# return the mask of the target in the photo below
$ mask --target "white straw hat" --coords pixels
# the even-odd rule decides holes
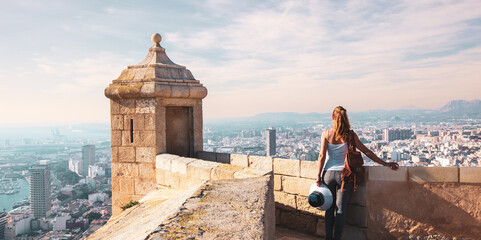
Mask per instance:
[[[324,211],[330,208],[332,204],[333,200],[331,191],[329,190],[327,186],[323,184],[319,188],[316,183],[315,183],[311,185],[308,198],[309,204],[312,206]]]

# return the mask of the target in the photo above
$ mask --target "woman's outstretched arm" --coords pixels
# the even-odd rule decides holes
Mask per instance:
[[[359,138],[356,133],[353,134],[354,138],[356,147],[368,157],[374,161],[384,166],[388,166],[389,167],[393,170],[397,170],[399,166],[397,163],[393,162],[386,162],[377,156],[361,142]]]
[[[326,131],[324,131],[321,137],[321,144],[319,156],[318,160],[319,164],[318,168],[318,172],[317,181],[316,179],[317,186],[321,186],[322,184],[322,172],[324,164],[326,159],[327,143],[326,137],[327,137]]]

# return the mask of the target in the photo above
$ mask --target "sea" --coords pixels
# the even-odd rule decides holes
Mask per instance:
[[[0,195],[0,211],[4,210],[8,212],[8,211],[12,210],[13,205],[17,202],[26,199],[28,199],[30,195],[30,191],[28,182],[24,179],[19,179],[16,181],[18,181],[20,188],[18,189],[18,193],[17,193],[10,195],[3,195],[5,194]]]

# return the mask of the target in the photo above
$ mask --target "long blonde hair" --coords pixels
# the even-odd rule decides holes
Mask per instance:
[[[335,139],[338,140],[343,139],[341,140],[347,141],[348,139],[350,129],[350,125],[346,109],[341,106],[337,106],[333,111],[332,117],[333,119],[333,127],[335,131],[336,135],[335,134]]]

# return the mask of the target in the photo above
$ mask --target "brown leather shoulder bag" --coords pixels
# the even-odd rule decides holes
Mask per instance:
[[[341,175],[342,184],[341,187],[341,191],[342,193],[345,182],[349,183],[353,183],[354,187],[353,190],[356,191],[359,183],[363,179],[364,169],[363,165],[364,161],[360,152],[356,151],[354,136],[354,132],[351,130],[347,140],[347,148],[346,156],[343,169]]]

